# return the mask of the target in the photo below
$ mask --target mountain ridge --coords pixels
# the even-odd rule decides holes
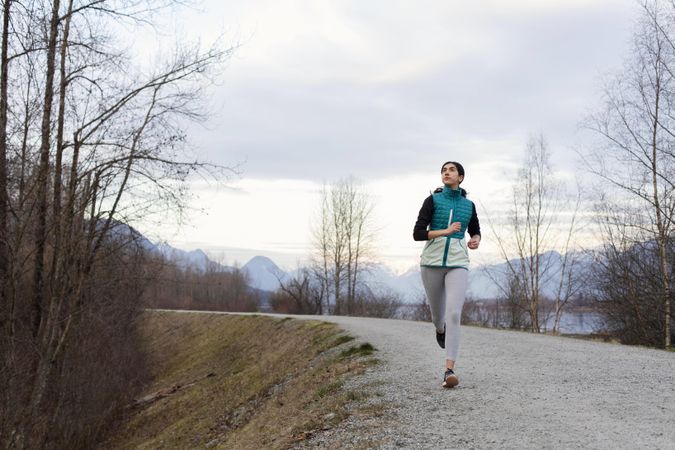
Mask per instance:
[[[152,243],[130,225],[115,224],[112,232],[116,238],[128,239],[143,249],[162,256],[175,263],[183,270],[193,270],[203,273],[207,271],[233,271],[238,269],[215,262],[201,249],[187,251],[175,248],[166,242]],[[405,303],[418,303],[425,297],[419,266],[413,266],[401,274],[397,274],[383,263],[366,263],[364,267],[362,282],[375,292],[398,294]],[[251,287],[268,295],[278,289],[280,284],[292,278],[298,271],[284,271],[269,257],[262,255],[255,255],[240,268],[248,278]],[[502,296],[499,285],[495,280],[504,280],[508,270],[507,262],[501,262],[490,265],[486,265],[470,270],[467,296],[479,300],[490,301]],[[542,278],[541,291],[546,296],[553,297],[558,285],[563,256],[554,250],[540,254],[540,259],[548,269],[549,275]],[[589,270],[592,262],[589,257],[581,256],[579,271]],[[515,265],[523,263],[517,259],[510,262]]]

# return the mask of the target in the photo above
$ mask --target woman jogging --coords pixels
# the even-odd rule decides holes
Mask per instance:
[[[420,211],[412,234],[416,241],[427,241],[421,256],[421,276],[431,310],[432,320],[436,330],[436,339],[441,348],[446,348],[446,369],[443,379],[443,387],[451,388],[459,383],[454,367],[458,352],[460,337],[460,321],[467,285],[469,260],[468,249],[478,249],[481,240],[480,228],[475,206],[466,196],[466,191],[458,186],[464,179],[465,171],[460,163],[451,161],[444,164],[441,169],[443,188],[438,188],[433,194],[426,198]],[[469,241],[465,242],[465,233],[467,229],[471,237]]]

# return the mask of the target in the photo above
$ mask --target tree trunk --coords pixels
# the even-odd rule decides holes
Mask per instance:
[[[65,101],[67,85],[66,60],[71,19],[73,0],[68,1],[68,12],[66,16],[60,51],[60,57],[59,108],[57,120],[56,154],[54,166],[52,218],[53,216],[53,236],[54,236],[50,274],[51,293],[46,315],[43,321],[43,327],[49,329],[59,318],[58,310],[69,289],[68,284],[64,278],[64,271],[69,259],[69,254],[73,252],[72,244],[63,249],[61,244],[63,240],[62,234],[64,221],[61,209],[62,185],[62,159],[64,143]]]
[[[43,313],[44,281],[44,258],[47,235],[48,191],[48,181],[52,107],[54,92],[54,82],[60,0],[53,0],[50,24],[49,39],[47,47],[46,75],[43,112],[41,126],[41,134],[40,157],[37,181],[37,213],[34,240],[36,250],[35,254],[33,298],[31,328],[35,338],[38,334]]]
[[[664,315],[664,347],[668,349],[671,345],[670,320],[670,287],[667,257],[667,237],[665,219],[662,214],[658,183],[659,173],[657,165],[658,157],[657,149],[659,144],[658,139],[661,87],[661,81],[659,69],[661,67],[657,65],[655,80],[655,100],[652,125],[651,160],[651,170],[654,208],[656,215],[656,224],[658,232],[656,238],[659,254],[659,266],[662,278]]]
[[[10,8],[12,0],[4,0],[3,5],[3,22],[0,58],[0,333],[4,332],[5,324],[9,322],[8,309],[7,287],[9,270],[9,254],[8,247],[9,239],[7,218],[8,204],[7,173],[7,126],[8,104],[8,49]]]
[[[57,263],[59,259],[61,247],[63,220],[61,212],[62,182],[62,161],[64,146],[64,129],[66,101],[65,101],[68,84],[68,76],[66,72],[66,59],[67,55],[69,34],[72,14],[73,0],[69,0],[68,5],[68,13],[66,14],[61,45],[60,51],[59,90],[59,108],[57,122],[56,151],[54,169],[53,195],[54,241],[54,247],[51,266],[52,282],[58,277],[57,272]]]
[[[660,266],[663,283],[663,295],[664,317],[664,346],[667,350],[672,346],[671,339],[671,302],[670,273],[668,265],[667,250],[667,239],[664,235],[659,240],[659,254]]]

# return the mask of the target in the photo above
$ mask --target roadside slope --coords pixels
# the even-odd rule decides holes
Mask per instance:
[[[101,448],[129,449],[186,448],[285,448],[308,439],[316,430],[332,428],[345,417],[344,405],[359,395],[342,388],[345,378],[363,371],[366,364],[373,361],[353,340],[332,323],[267,317],[205,314],[183,314],[149,311],[142,316],[141,327],[145,353],[154,376],[143,397],[130,407]]]

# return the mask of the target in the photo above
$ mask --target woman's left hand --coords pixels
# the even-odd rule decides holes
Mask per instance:
[[[469,249],[478,249],[480,242],[481,238],[480,235],[475,235],[468,241],[467,245]]]

